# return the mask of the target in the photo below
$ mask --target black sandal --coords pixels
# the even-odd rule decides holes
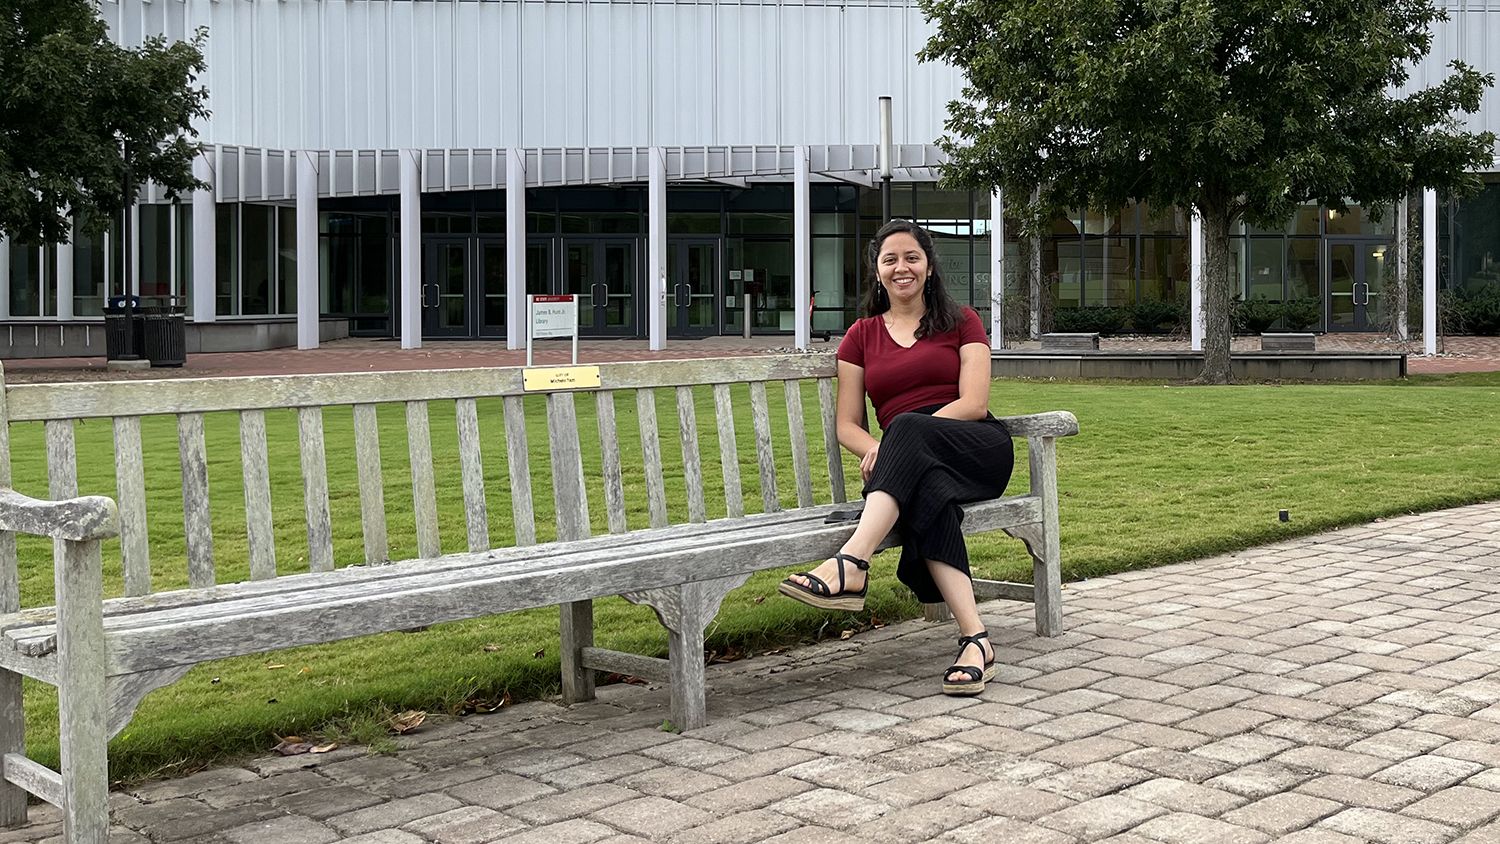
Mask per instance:
[[[811,585],[805,586],[788,578],[779,583],[778,591],[782,594],[819,609],[842,611],[861,611],[864,607],[869,581],[857,591],[846,591],[844,562],[852,563],[860,571],[869,571],[870,562],[840,552],[833,555],[833,559],[840,561],[838,568],[839,580],[838,589],[836,593],[821,579],[807,572],[796,575],[807,579]]]
[[[991,657],[984,661],[982,668],[957,663],[969,645],[977,646],[983,656],[984,647],[980,640],[989,638],[986,631],[959,638],[959,651],[954,664],[943,673],[943,694],[958,696],[968,696],[977,695],[983,692],[988,681],[994,678],[998,670],[992,653]],[[956,681],[948,679],[955,674],[960,674],[963,679]]]

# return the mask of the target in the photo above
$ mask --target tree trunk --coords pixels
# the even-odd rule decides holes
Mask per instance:
[[[1203,244],[1202,282],[1204,315],[1203,338],[1204,368],[1194,383],[1205,384],[1227,384],[1232,382],[1231,357],[1231,330],[1230,311],[1232,294],[1229,283],[1228,262],[1229,254],[1227,238],[1229,227],[1228,215],[1223,204],[1204,203],[1199,206]]]
[[[1026,241],[1029,248],[1027,264],[1027,275],[1029,284],[1030,304],[1029,338],[1033,340],[1039,340],[1042,332],[1043,320],[1043,291],[1041,267],[1043,244],[1041,229],[1034,229],[1027,233]],[[1040,186],[1033,189],[1031,197],[1032,204],[1036,205],[1040,199]]]

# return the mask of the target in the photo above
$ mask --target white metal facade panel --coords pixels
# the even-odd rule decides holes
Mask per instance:
[[[928,144],[942,134],[947,102],[960,94],[962,78],[950,67],[920,64],[913,58],[931,30],[913,0],[787,0],[705,2],[577,0],[102,0],[100,8],[116,38],[133,46],[151,34],[181,39],[206,26],[212,115],[203,127],[203,141],[283,149],[577,147],[830,144],[867,144],[877,140],[876,97],[894,96],[897,143]],[[1435,27],[1432,54],[1412,74],[1410,88],[1434,84],[1455,57],[1489,73],[1500,69],[1500,0],[1445,0],[1450,20]],[[1471,127],[1500,131],[1500,94],[1491,88]]]

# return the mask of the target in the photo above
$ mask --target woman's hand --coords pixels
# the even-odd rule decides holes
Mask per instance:
[[[860,469],[862,481],[868,482],[871,475],[877,459],[879,448],[878,442],[865,453],[860,462]]]

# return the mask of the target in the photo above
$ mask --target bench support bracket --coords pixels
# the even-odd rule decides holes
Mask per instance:
[[[704,650],[705,629],[715,616],[728,592],[746,582],[747,573],[671,587],[627,593],[623,596],[633,603],[650,606],[669,633],[670,686],[672,723],[678,730],[692,730],[707,723],[705,696],[706,676]]]
[[[174,667],[146,671],[134,674],[110,677],[107,681],[108,700],[107,705],[108,728],[107,737],[112,739],[128,724],[139,704],[147,694],[179,679],[189,671],[191,666],[172,666]]]

